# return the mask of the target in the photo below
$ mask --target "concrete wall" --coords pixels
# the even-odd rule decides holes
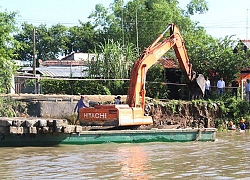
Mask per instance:
[[[28,107],[29,111],[28,112],[29,116],[37,117],[50,118],[66,118],[74,114],[74,112],[73,111],[76,104],[75,102],[64,101],[58,102],[44,101],[40,101],[42,102],[33,102],[29,103]]]
[[[80,97],[79,95],[53,95],[31,94],[5,94],[1,97],[7,98],[11,98],[17,101],[21,101],[26,103],[27,111],[27,115],[26,112],[20,112],[24,117],[26,113],[26,115],[32,117],[53,118],[55,118],[64,119],[71,116],[74,114],[74,108],[76,104]],[[86,105],[91,107],[98,102],[103,103],[110,102],[111,104],[114,100],[115,96],[113,95],[85,95],[85,101]],[[123,103],[127,100],[125,95],[121,95]]]

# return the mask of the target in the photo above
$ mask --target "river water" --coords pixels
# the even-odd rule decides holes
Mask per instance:
[[[113,143],[93,145],[64,145],[56,147],[32,147],[10,148],[0,148],[0,178],[3,179],[60,179],[82,179],[97,180],[101,179],[126,180],[131,179],[136,180],[159,179],[216,179],[220,180],[231,179],[250,179],[250,133],[248,132],[244,135],[238,132],[234,133],[217,133],[217,138],[215,142],[189,142],[181,143],[177,142],[171,143],[151,143],[129,144],[117,144]]]

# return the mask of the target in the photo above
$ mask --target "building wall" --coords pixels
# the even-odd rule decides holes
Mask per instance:
[[[94,57],[95,57],[95,55],[91,53],[74,53],[70,55],[63,58],[62,60],[71,60],[82,61],[80,60],[84,61],[87,61],[89,58],[89,60]]]

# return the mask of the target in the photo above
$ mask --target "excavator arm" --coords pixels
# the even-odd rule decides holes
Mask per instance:
[[[152,117],[144,115],[145,101],[146,89],[145,91],[146,76],[147,70],[160,58],[171,48],[173,47],[181,68],[186,76],[188,80],[190,89],[201,94],[204,94],[205,86],[205,80],[202,75],[197,78],[195,73],[192,71],[192,67],[190,63],[184,46],[184,42],[180,34],[179,30],[174,24],[170,24],[166,30],[161,34],[158,37],[148,48],[146,48],[139,58],[135,61],[131,72],[130,85],[127,96],[127,100],[126,104],[110,104],[96,105],[92,108],[81,108],[79,112],[80,120],[80,125],[101,126],[105,126],[120,127],[124,128],[127,127],[145,125],[149,125],[153,123]],[[170,36],[167,38],[163,38],[163,36],[170,28]]]
[[[145,91],[146,74],[147,70],[171,48],[173,47],[177,58],[181,68],[184,74],[187,78],[190,89],[194,94],[198,94],[203,95],[205,87],[205,80],[203,76],[199,74],[199,80],[194,80],[197,78],[196,73],[192,71],[192,66],[189,61],[184,44],[184,41],[182,37],[178,28],[174,24],[170,24],[164,32],[158,36],[158,38],[147,48],[144,51],[141,55],[135,62],[132,68],[130,81],[130,85],[129,90],[127,96],[127,104],[131,107],[139,107],[144,108],[145,104],[145,99],[146,89]],[[170,29],[170,36],[167,38],[163,38],[164,34]],[[140,101],[140,97],[142,98]]]

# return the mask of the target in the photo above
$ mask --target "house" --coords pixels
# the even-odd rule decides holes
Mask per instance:
[[[22,67],[28,67],[32,66],[32,62],[31,61],[17,60],[13,60],[16,65]]]
[[[54,59],[56,60],[47,60],[43,61],[38,59],[39,65],[40,66],[35,68],[36,77],[35,78],[33,74],[33,70],[34,70],[32,66],[26,67],[27,66],[22,66],[19,61],[19,63],[21,68],[19,69],[18,73],[15,77],[15,90],[17,93],[24,92],[25,86],[25,82],[29,79],[42,77],[51,78],[69,78],[82,79],[86,77],[87,75],[88,70],[87,66],[86,66],[89,60],[93,60],[93,58],[95,58],[94,54],[82,53],[72,53],[71,55],[67,56],[60,60]],[[30,92],[34,91],[34,87],[32,90],[28,90],[28,92]]]
[[[62,60],[68,60],[83,61],[87,61],[92,59],[95,58],[95,54],[91,53],[75,53],[75,52],[61,59]]]
[[[58,78],[83,78],[87,76],[87,67],[85,66],[64,66],[51,66],[47,67],[38,67],[34,70],[36,70],[36,75],[43,77]],[[33,72],[33,68],[31,67],[23,67],[22,70],[23,73],[28,74],[32,74]]]
[[[250,51],[250,40],[240,40],[236,46],[233,52],[236,53],[238,53],[239,50],[243,50],[246,54],[249,49]],[[242,81],[246,81],[246,79],[250,79],[250,67],[246,67],[242,69],[240,73],[240,82]]]
[[[250,50],[250,40],[239,40],[239,41],[235,48],[233,52],[236,53],[240,50],[242,50],[246,53],[249,48]]]
[[[182,71],[178,63],[172,59],[163,57],[157,61],[164,67],[164,72],[166,80],[166,87],[168,91],[168,99],[181,99],[185,98],[184,96],[184,92],[183,88],[187,87],[186,86],[181,84],[181,81]]]
[[[73,53],[67,56],[66,56],[60,60],[47,60],[45,61],[39,60],[39,66],[86,66],[89,61],[95,59],[95,54],[91,53]]]

